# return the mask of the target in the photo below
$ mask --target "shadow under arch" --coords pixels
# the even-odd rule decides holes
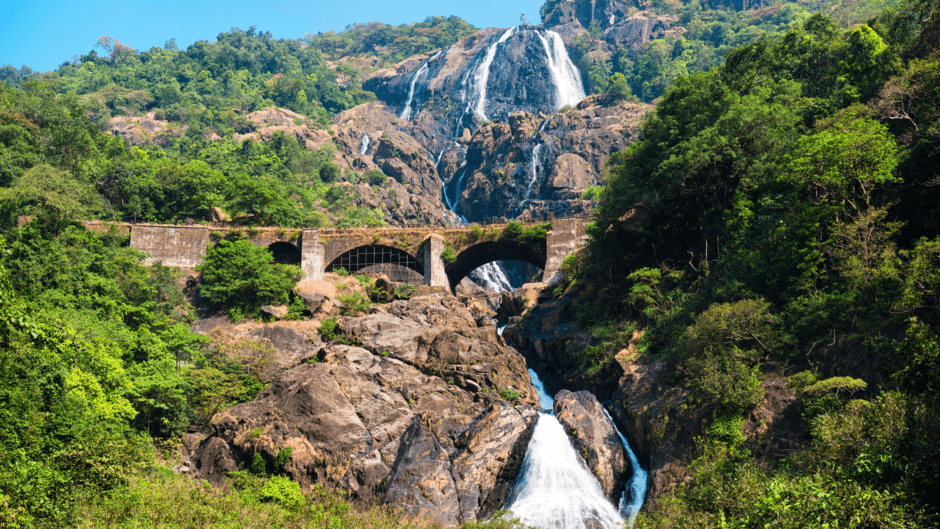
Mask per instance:
[[[476,244],[462,251],[450,265],[445,266],[445,272],[448,278],[451,291],[455,291],[457,284],[472,271],[479,267],[491,262],[498,261],[513,260],[526,262],[544,270],[547,258],[545,251],[537,247],[512,240],[505,239],[493,241],[487,241]]]
[[[348,250],[331,261],[325,268],[325,272],[331,272],[343,267],[348,273],[355,273],[366,268],[378,265],[397,265],[414,271],[423,277],[424,271],[423,264],[418,262],[416,258],[407,252],[398,248],[382,245],[365,245]]]
[[[272,254],[276,263],[285,264],[300,265],[302,257],[301,254],[301,250],[295,245],[289,242],[277,241],[270,244],[267,248]]]

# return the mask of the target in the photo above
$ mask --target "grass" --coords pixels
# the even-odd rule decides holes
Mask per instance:
[[[205,482],[178,475],[162,466],[148,473],[132,477],[127,486],[106,495],[90,494],[80,499],[73,526],[80,528],[115,527],[134,528],[176,527],[183,528],[217,527],[231,529],[279,528],[354,529],[413,529],[438,527],[427,520],[406,516],[400,509],[390,505],[353,506],[339,494],[317,485],[305,492],[301,501],[278,503],[267,489],[277,480],[288,481],[284,478],[265,479],[252,476],[241,476],[229,487],[213,487]],[[521,523],[499,511],[491,520],[463,525],[460,529],[525,529]]]

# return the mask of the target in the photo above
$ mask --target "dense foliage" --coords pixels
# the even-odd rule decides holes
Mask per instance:
[[[202,275],[202,284],[199,292],[207,301],[227,308],[231,314],[243,314],[255,312],[262,305],[280,305],[288,303],[288,294],[302,276],[300,268],[294,265],[274,264],[272,254],[267,248],[254,246],[251,242],[243,239],[234,242],[223,240],[209,249],[204,262],[196,268]],[[234,320],[241,319],[233,316]]]
[[[666,36],[648,41],[639,52],[628,46],[603,52],[597,44],[602,35],[599,26],[590,28],[590,34],[569,43],[569,53],[581,72],[589,92],[600,93],[609,90],[612,75],[621,74],[627,86],[618,89],[648,102],[661,97],[676,79],[713,68],[723,63],[731,50],[754,42],[766,37],[780,35],[800,26],[815,12],[828,13],[843,29],[864,22],[895,2],[890,0],[875,0],[856,2],[829,1],[805,2],[767,2],[754,9],[742,10],[738,2],[652,1],[647,14],[669,17],[684,30],[667,32]],[[557,2],[549,1],[543,7],[543,12]]]
[[[828,16],[815,14],[785,32],[727,52],[723,66],[676,78],[642,128],[642,139],[617,155],[601,193],[589,257],[567,263],[582,323],[600,320],[588,360],[597,374],[637,329],[643,337],[629,346],[669,360],[677,381],[692,391],[688,405],[712,410],[690,485],[682,485],[636,522],[638,527],[918,527],[935,525],[940,515],[937,435],[938,395],[933,381],[940,370],[940,237],[936,98],[940,58],[936,1],[910,0],[864,24],[844,29]],[[757,442],[747,442],[742,428],[764,396],[764,380],[786,378],[804,406],[805,445],[783,460],[767,461]],[[878,358],[877,367],[847,369],[834,363],[841,356]],[[627,277],[627,281],[600,285],[590,277]]]

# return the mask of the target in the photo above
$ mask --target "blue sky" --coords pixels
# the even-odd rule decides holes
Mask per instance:
[[[341,30],[348,24],[375,20],[391,24],[409,23],[437,15],[456,15],[479,27],[508,27],[518,24],[521,13],[525,13],[530,22],[539,23],[538,10],[543,0],[302,0],[214,0],[122,1],[0,0],[0,65],[27,66],[38,71],[48,71],[77,54],[84,54],[93,48],[99,36],[108,35],[135,49],[145,50],[174,38],[181,50],[197,40],[214,40],[216,35],[233,27],[247,28],[253,25],[262,31],[269,31],[277,38],[297,38],[307,32]]]

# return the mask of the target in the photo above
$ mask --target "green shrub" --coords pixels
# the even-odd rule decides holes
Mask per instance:
[[[500,236],[502,238],[513,240],[517,240],[521,238],[523,234],[523,228],[522,224],[518,221],[512,220],[507,223],[504,227]]]
[[[372,169],[365,172],[362,176],[363,181],[371,186],[375,186],[383,184],[389,177],[377,169]]]
[[[304,299],[299,296],[295,296],[291,301],[288,307],[288,313],[283,319],[294,321],[299,320],[310,313]]]
[[[303,275],[299,267],[290,265],[273,264],[273,255],[264,248],[256,247],[246,240],[240,240],[235,242],[222,241],[208,250],[205,262],[196,268],[202,275],[201,295],[209,302],[236,312],[255,313],[261,305],[270,304],[276,305],[287,303],[289,293]]]
[[[336,340],[339,334],[338,323],[336,317],[332,317],[321,322],[319,329],[321,336],[327,341],[332,341]]]
[[[519,391],[510,389],[501,389],[498,393],[501,398],[506,401],[512,402],[520,398],[523,394]]]
[[[274,503],[292,509],[299,508],[305,503],[305,499],[301,491],[299,484],[285,477],[279,476],[273,476],[266,481],[262,486],[258,494],[258,499],[263,503]]]
[[[411,296],[416,289],[415,285],[405,284],[395,289],[395,294],[396,298],[405,300],[410,299]]]
[[[744,440],[744,435],[743,431],[744,423],[744,416],[727,413],[715,417],[707,432],[710,439],[731,446],[739,446]]]
[[[448,245],[442,250],[441,255],[441,259],[447,264],[451,264],[456,261],[457,256],[454,249]]]
[[[341,277],[347,277],[350,275],[348,271],[344,268],[343,267],[339,267],[334,269],[333,272]]]
[[[359,292],[353,292],[338,296],[338,300],[344,305],[340,309],[341,315],[351,316],[367,312],[372,307],[372,303],[366,294]]]

